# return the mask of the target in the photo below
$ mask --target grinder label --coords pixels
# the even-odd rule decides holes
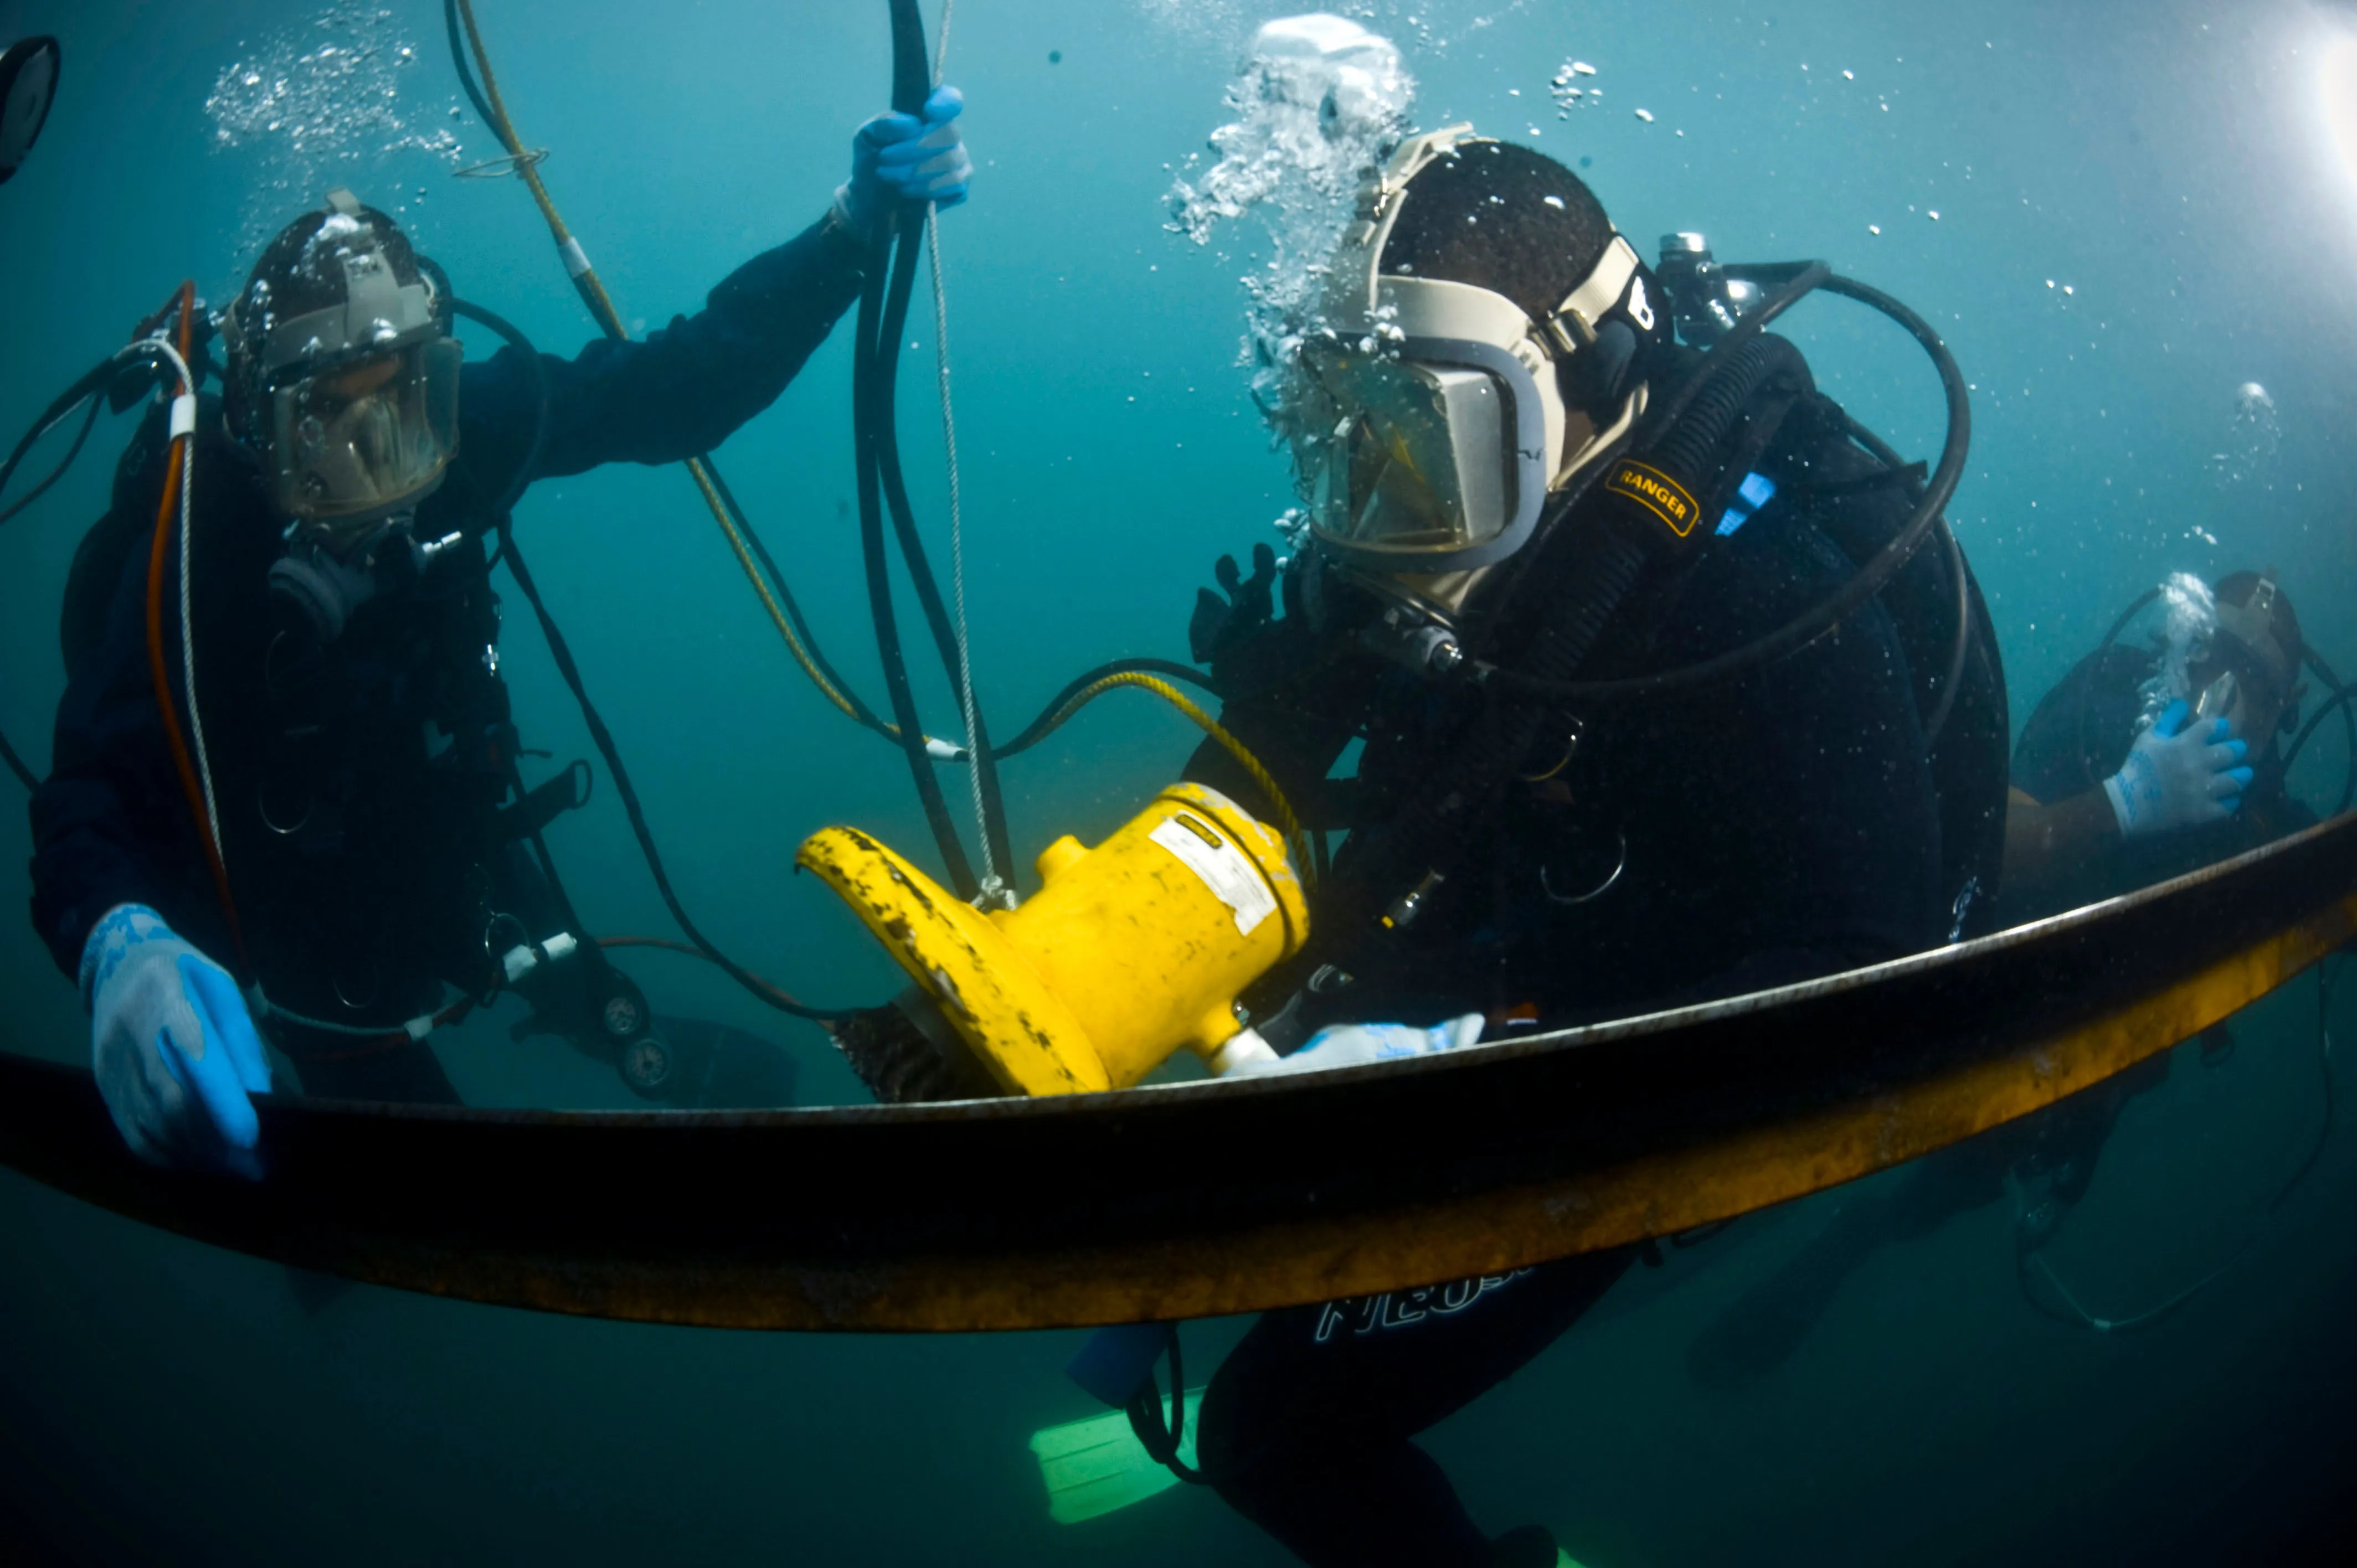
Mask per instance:
[[[1643,463],[1625,459],[1615,464],[1606,486],[1608,491],[1633,500],[1650,511],[1682,539],[1692,533],[1700,507],[1689,492],[1668,474]]]
[[[1248,935],[1278,908],[1277,901],[1251,860],[1215,829],[1182,813],[1165,820],[1150,831],[1148,836],[1186,865],[1231,912],[1240,933]]]

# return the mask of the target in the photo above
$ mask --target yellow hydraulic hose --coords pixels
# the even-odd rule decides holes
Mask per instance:
[[[1291,845],[1300,875],[1308,881],[1315,873],[1307,836],[1286,795],[1270,772],[1244,745],[1194,702],[1168,682],[1148,674],[1131,671],[1110,674],[1080,690],[1039,730],[1039,738],[1053,733],[1094,698],[1118,687],[1134,687],[1155,694],[1179,711],[1231,755],[1248,774],[1268,801],[1279,829]]]
[[[627,339],[629,335],[611,299],[578,242],[565,224],[534,166],[538,158],[528,156],[505,108],[469,0],[456,0],[480,76],[485,99],[493,119],[492,126],[543,214],[564,263],[601,329],[610,338]],[[797,664],[833,704],[848,716],[858,718],[856,707],[827,678],[796,634],[770,590],[701,458],[691,457],[685,465],[741,567]],[[898,738],[898,727],[885,723],[884,730]]]

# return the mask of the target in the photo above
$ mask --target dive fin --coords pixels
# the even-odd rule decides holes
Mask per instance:
[[[1178,1477],[1151,1457],[1134,1434],[1125,1411],[1112,1412],[1043,1429],[1031,1435],[1029,1445],[1038,1461],[1052,1519],[1062,1525],[1075,1523],[1128,1508],[1178,1484]],[[1187,1429],[1178,1453],[1180,1462],[1194,1466],[1196,1418],[1205,1391],[1198,1387],[1185,1394]]]

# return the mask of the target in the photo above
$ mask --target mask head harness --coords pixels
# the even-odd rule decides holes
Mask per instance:
[[[1293,435],[1314,537],[1340,563],[1362,573],[1430,575],[1474,571],[1522,550],[1536,530],[1549,494],[1628,427],[1642,406],[1631,372],[1672,339],[1667,301],[1632,248],[1616,231],[1586,276],[1540,321],[1512,300],[1486,287],[1383,270],[1383,257],[1416,176],[1437,161],[1494,144],[1460,124],[1409,139],[1369,185],[1332,261],[1322,330],[1304,341],[1299,367],[1300,404]],[[1590,434],[1570,447],[1571,413],[1584,415]]]

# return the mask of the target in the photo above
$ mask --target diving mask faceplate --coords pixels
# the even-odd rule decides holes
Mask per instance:
[[[1302,346],[1294,449],[1315,537],[1340,559],[1369,572],[1437,574],[1474,570],[1514,553],[1535,531],[1548,494],[1594,446],[1569,440],[1576,418],[1620,424],[1632,398],[1608,377],[1593,408],[1566,405],[1563,372],[1596,359],[1613,359],[1624,370],[1642,338],[1667,335],[1636,252],[1617,233],[1592,271],[1543,323],[1498,293],[1462,283],[1383,273],[1380,263],[1413,178],[1435,160],[1485,143],[1460,125],[1410,139],[1371,184],[1333,261],[1323,332]],[[1598,348],[1615,328],[1622,336]]]

